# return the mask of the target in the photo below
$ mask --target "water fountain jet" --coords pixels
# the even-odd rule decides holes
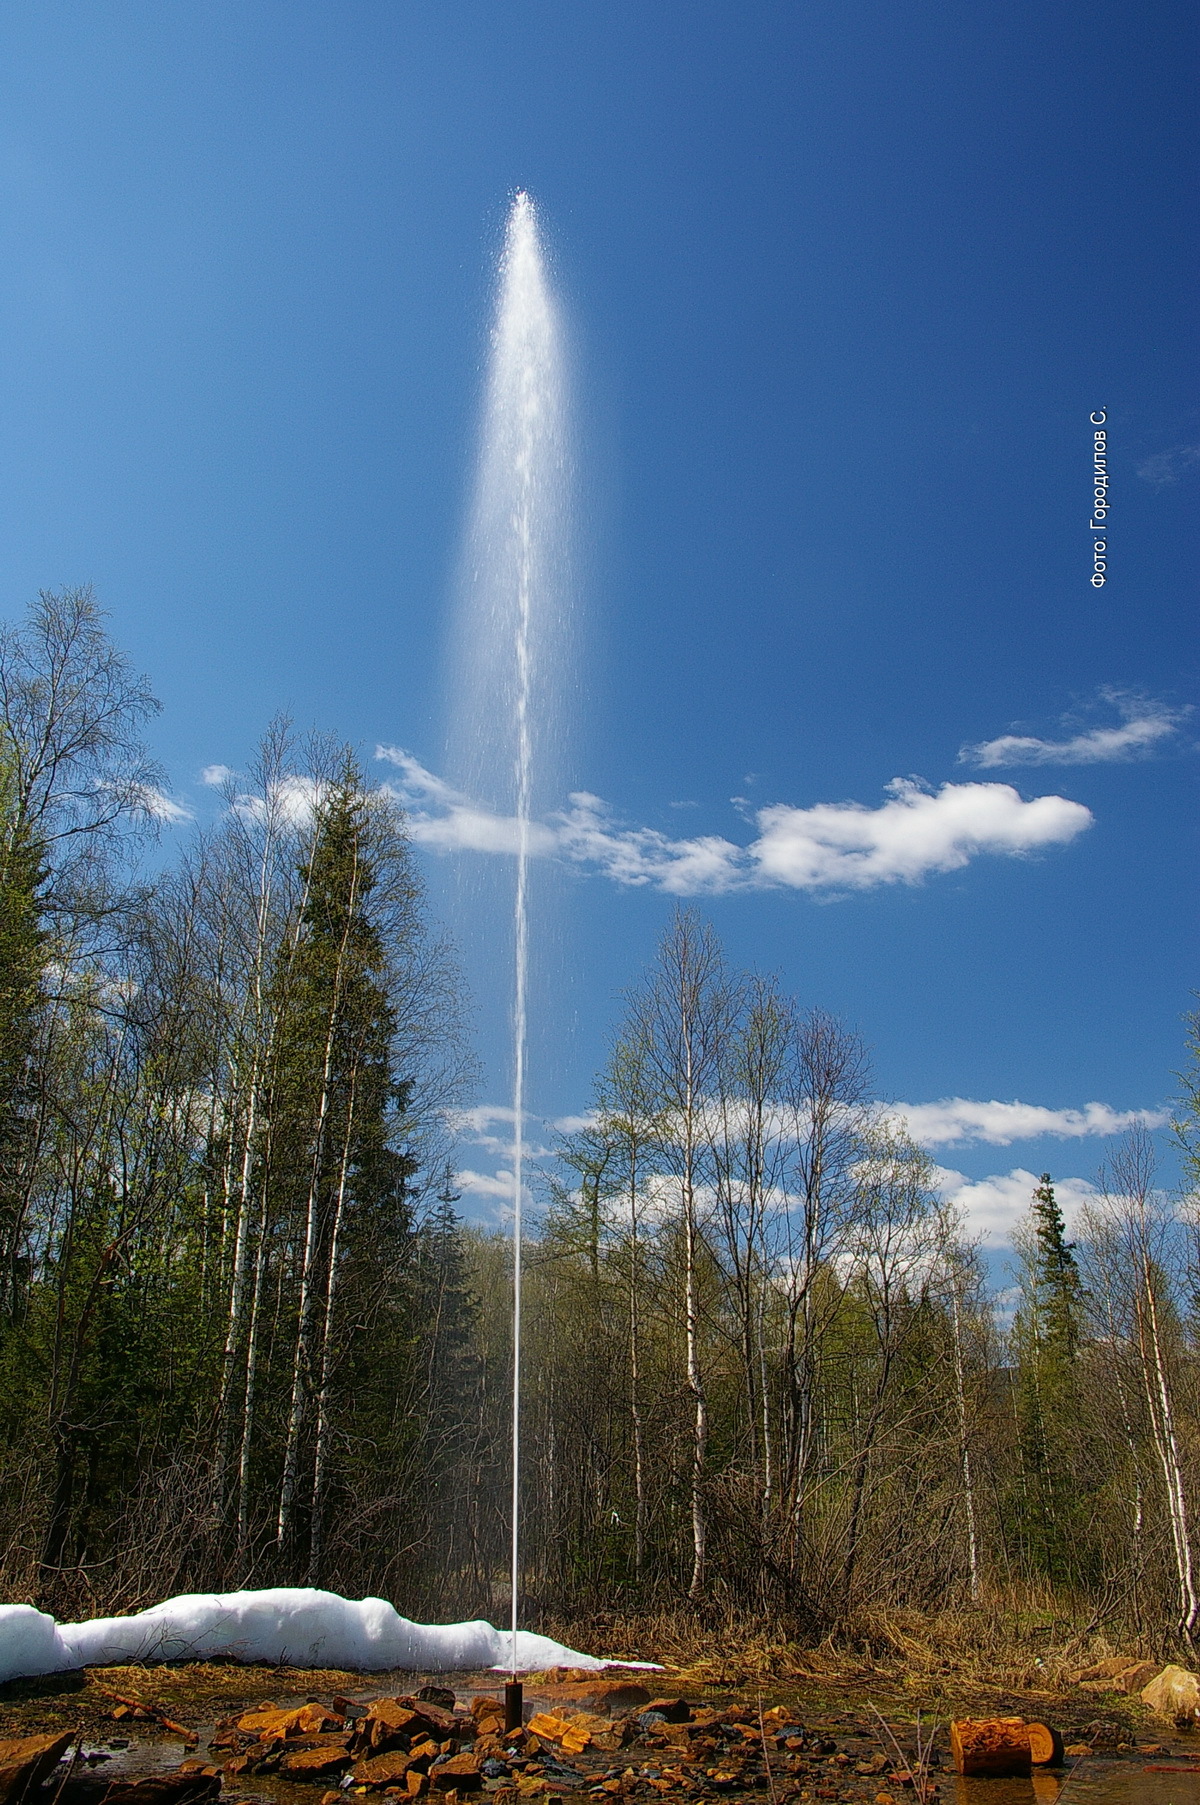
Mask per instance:
[[[510,1564],[513,1671],[516,1666],[519,1565],[521,1270],[528,1034],[530,829],[534,814],[536,777],[546,778],[558,689],[554,678],[566,609],[566,502],[568,489],[562,335],[531,198],[520,190],[510,208],[502,257],[463,589],[456,708],[458,746],[451,752],[471,791],[511,822],[515,872],[513,892],[512,1088],[513,1278],[512,1513]]]

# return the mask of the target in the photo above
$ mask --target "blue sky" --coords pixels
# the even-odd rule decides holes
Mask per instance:
[[[38,587],[92,581],[130,653],[150,675],[165,710],[154,734],[175,796],[203,819],[215,806],[199,775],[244,762],[269,718],[402,747],[436,771],[445,739],[447,624],[473,455],[493,270],[512,190],[537,196],[572,342],[582,614],[587,627],[567,699],[574,725],[564,796],[571,788],[603,797],[623,828],[747,847],[763,836],[762,810],[802,837],[825,805],[924,810],[952,868],[894,881],[904,859],[880,854],[879,881],[707,885],[699,905],[737,960],[777,972],[806,1001],[821,1002],[866,1035],[885,1095],[923,1105],[949,1098],[1112,1110],[1161,1109],[1182,1058],[1182,1016],[1196,982],[1196,493],[1200,483],[1200,408],[1191,327],[1195,207],[1193,9],[1182,4],[15,3],[0,18],[0,613],[17,615]],[[673,903],[653,875],[634,887],[570,859],[541,874],[531,1072],[533,1108],[548,1118],[584,1107],[621,995],[648,959]],[[999,1223],[1029,1170],[1086,1180],[1104,1153],[1107,1117],[923,1117],[935,1157],[993,1191],[972,1199]],[[507,1089],[496,877],[477,855],[427,858],[434,905],[451,921],[478,1001],[483,1104]],[[997,850],[976,850],[978,817],[939,840],[944,784],[1010,783]],[[1108,577],[1092,587],[1093,410],[1104,410],[1111,473]],[[482,1143],[463,1159],[486,1176],[503,1162]],[[1041,846],[1029,850],[1032,801],[1045,803]]]

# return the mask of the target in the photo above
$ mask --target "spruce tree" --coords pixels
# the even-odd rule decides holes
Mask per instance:
[[[281,958],[277,981],[280,1025],[271,1098],[272,1144],[269,1178],[292,1254],[294,1314],[276,1523],[276,1545],[283,1572],[318,1576],[324,1561],[331,1496],[337,1491],[335,1448],[343,1367],[355,1337],[380,1302],[380,1286],[404,1259],[411,1239],[411,1214],[406,1194],[414,1163],[395,1142],[402,1137],[406,1088],[393,1070],[394,1011],[388,995],[388,956],[373,909],[379,849],[376,818],[354,762],[348,758],[317,810],[308,857],[302,869],[303,901],[292,941]]]
[[[1079,1356],[1082,1336],[1084,1295],[1079,1269],[1050,1175],[1044,1173],[1033,1193],[1028,1231],[1022,1251],[1024,1299],[1013,1323],[1021,1468],[1020,1531],[1033,1570],[1054,1580],[1078,1580],[1087,1564],[1087,1549],[1078,1531],[1083,1519],[1081,1486],[1070,1476],[1079,1463],[1073,1459],[1079,1432]]]
[[[1060,1371],[1075,1361],[1079,1349],[1083,1303],[1083,1289],[1073,1243],[1067,1242],[1064,1218],[1056,1199],[1051,1176],[1043,1173],[1033,1195],[1032,1211],[1037,1252],[1034,1274],[1043,1344]]]

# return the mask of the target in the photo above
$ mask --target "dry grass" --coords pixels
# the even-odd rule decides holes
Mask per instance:
[[[1061,1601],[1026,1592],[994,1595],[972,1607],[963,1606],[934,1613],[888,1609],[864,1610],[816,1646],[756,1619],[728,1614],[722,1621],[702,1620],[690,1610],[637,1614],[602,1613],[549,1626],[550,1633],[575,1647],[615,1658],[660,1661],[678,1683],[703,1687],[742,1687],[774,1682],[832,1684],[879,1679],[893,1689],[936,1699],[950,1692],[1058,1694],[1070,1687],[1073,1672],[1118,1653],[1171,1659],[1171,1650],[1114,1639],[1093,1628],[1085,1618],[1064,1614]]]

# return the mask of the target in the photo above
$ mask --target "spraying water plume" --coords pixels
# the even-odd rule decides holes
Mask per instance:
[[[547,785],[556,731],[555,711],[566,608],[566,508],[568,489],[562,335],[531,198],[519,191],[510,209],[502,258],[463,588],[452,757],[468,787],[510,823],[516,871],[513,896],[512,1137],[514,1302],[513,1325],[511,1623],[514,1672],[516,1665],[519,1570],[521,1253],[528,1032],[530,829],[538,787]]]

